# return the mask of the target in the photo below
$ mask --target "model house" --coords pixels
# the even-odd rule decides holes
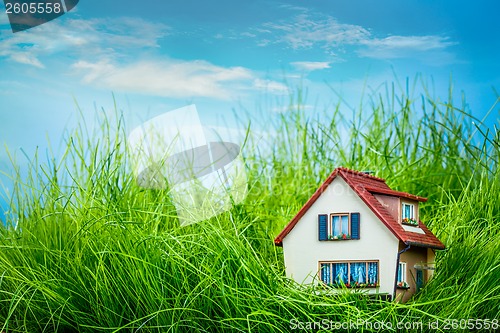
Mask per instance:
[[[284,258],[287,276],[302,284],[319,283],[335,288],[359,288],[368,292],[386,295],[393,299],[405,301],[427,282],[433,273],[434,265],[435,251],[444,249],[445,245],[419,220],[419,204],[428,200],[419,196],[393,190],[386,184],[385,180],[366,173],[355,171],[345,168],[336,168],[275,239],[275,245],[283,247]]]

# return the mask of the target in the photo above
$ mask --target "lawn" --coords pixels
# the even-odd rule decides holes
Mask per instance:
[[[248,136],[242,151],[247,166],[248,194],[245,200],[228,211],[206,221],[180,228],[168,190],[145,190],[135,184],[126,150],[126,126],[118,110],[113,117],[100,116],[100,128],[88,130],[83,122],[65,137],[63,155],[45,157],[45,153],[29,158],[29,173],[23,176],[13,155],[15,189],[10,203],[15,216],[0,232],[0,332],[284,332],[342,328],[347,331],[450,331],[498,327],[500,318],[500,123],[489,127],[468,114],[464,103],[435,101],[425,94],[417,98],[389,89],[385,94],[371,96],[369,105],[346,114],[340,103],[310,115],[303,105],[300,89],[290,98],[290,109],[269,121],[248,114]],[[298,285],[284,277],[282,249],[274,246],[273,239],[334,168],[340,166],[361,170],[373,170],[393,188],[430,198],[421,208],[421,218],[448,248],[438,253],[435,276],[422,291],[405,304],[368,299],[358,292],[344,292],[335,295],[315,292],[312,288]],[[499,114],[499,104],[483,113]],[[251,133],[270,132],[267,139]]]

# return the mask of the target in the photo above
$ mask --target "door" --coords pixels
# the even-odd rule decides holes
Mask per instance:
[[[421,269],[416,269],[416,291],[419,292],[420,290],[424,285],[424,277],[423,270]]]

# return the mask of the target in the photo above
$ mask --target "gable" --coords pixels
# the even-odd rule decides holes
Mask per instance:
[[[351,235],[351,229],[347,234],[354,239],[368,240],[368,236],[378,238],[383,237],[383,239],[395,237],[385,226],[366,204],[342,178],[338,177],[331,182],[324,190],[321,196],[316,199],[304,213],[287,235],[287,237],[303,240],[303,245],[312,244],[304,240],[307,239],[316,242],[319,240],[329,240],[325,234],[322,238],[319,221],[323,217],[325,232],[327,227],[331,228],[332,216],[336,216],[343,215],[348,216],[350,226],[357,224],[358,228],[356,238]],[[369,229],[365,229],[368,224],[373,225]],[[330,229],[328,235],[334,235]],[[358,222],[352,220],[358,218]],[[358,234],[362,234],[361,238]]]

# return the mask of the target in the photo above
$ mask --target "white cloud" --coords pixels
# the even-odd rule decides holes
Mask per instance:
[[[55,20],[20,33],[13,34],[10,30],[0,30],[0,57],[6,57],[12,61],[37,67],[43,68],[44,59],[62,51],[69,56],[73,55],[84,58],[93,58],[104,55],[111,56],[118,51],[123,50],[150,48],[158,47],[157,41],[167,33],[168,27],[162,24],[148,22],[141,19],[131,18],[121,18],[119,19],[99,19],[85,20],[79,19]]]
[[[269,93],[276,94],[285,94],[289,93],[289,89],[285,84],[275,81],[267,79],[255,79],[254,82],[254,87],[258,90],[263,90]]]
[[[122,91],[169,97],[181,98],[198,96],[222,99],[230,99],[239,85],[253,78],[253,74],[247,69],[240,67],[233,67],[227,68],[214,65],[205,61],[180,61],[164,60],[142,61],[124,65],[119,65],[107,60],[96,62],[79,61],[72,67],[79,73],[83,73],[83,83],[95,85],[99,87],[116,91]]]
[[[240,34],[243,37],[248,37],[253,38],[257,36],[256,34],[248,32],[244,32]]]
[[[262,39],[257,42],[257,46],[263,47],[267,46],[273,42],[269,39]]]
[[[29,65],[40,68],[44,68],[45,67],[36,57],[29,53],[25,52],[11,52],[9,55],[9,59],[16,62]]]
[[[303,61],[299,61],[297,62],[292,62],[291,65],[292,65],[299,70],[308,71],[320,70],[325,69],[331,68],[330,66],[330,62],[323,62]]]
[[[66,63],[83,83],[102,89],[178,98],[203,97],[210,97],[218,99],[228,99],[251,90],[265,89],[270,93],[281,94],[288,89],[278,82],[259,79],[259,74],[238,66],[228,67],[218,66],[203,60],[187,61],[153,58],[147,52],[159,48],[159,40],[171,32],[169,27],[160,23],[147,22],[141,19],[124,17],[111,19],[67,19],[55,20],[18,34],[5,30],[0,31],[0,60],[3,56],[13,62],[42,69],[53,65],[50,61],[54,55],[65,54]],[[241,37],[254,38],[252,33],[239,33]],[[227,38],[222,34],[216,38]],[[236,33],[230,32],[231,37]]]
[[[328,16],[318,19],[312,19],[306,14],[302,14],[297,16],[290,22],[281,21],[276,23],[268,23],[264,24],[265,28],[279,34],[276,42],[283,42],[289,45],[294,49],[310,48],[318,44],[325,47],[330,47],[342,44],[357,44],[370,37],[370,32],[361,26],[341,23],[332,17]]]
[[[416,57],[420,58],[423,53],[438,55],[450,60],[453,58],[447,48],[457,44],[447,37],[435,35],[411,36],[390,36],[383,38],[374,35],[372,31],[358,25],[342,23],[329,15],[317,14],[313,16],[305,9],[303,14],[297,15],[292,20],[264,23],[264,29],[254,29],[255,32],[259,32],[258,46],[266,46],[280,43],[285,44],[295,50],[318,48],[324,49],[326,54],[331,55],[338,51],[343,52],[346,46],[351,47],[359,56],[385,59],[409,57]],[[307,70],[309,68],[299,68],[302,62],[298,62],[297,68]],[[309,65],[304,61],[304,66]],[[438,56],[433,57],[437,60]]]
[[[366,44],[370,46],[390,48],[394,49],[399,48],[406,48],[422,50],[441,49],[451,45],[455,45],[456,43],[448,42],[448,38],[436,36],[391,36],[383,39],[374,39],[367,42]]]
[[[362,49],[358,52],[361,56],[377,58],[395,58],[415,56],[415,53],[436,52],[442,51],[449,47],[457,44],[457,43],[449,41],[449,38],[440,36],[429,35],[427,36],[391,36],[381,39],[373,39],[367,40],[361,43],[367,48]]]

